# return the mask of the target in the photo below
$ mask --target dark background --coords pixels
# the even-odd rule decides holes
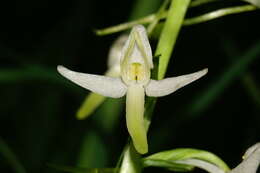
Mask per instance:
[[[132,12],[138,3],[134,1],[103,1],[85,0],[63,1],[37,0],[39,1],[23,0],[25,1],[8,1],[0,4],[0,86],[0,135],[1,145],[6,144],[28,172],[60,172],[47,166],[48,163],[71,166],[104,167],[114,167],[126,141],[128,135],[125,124],[124,107],[124,99],[117,101],[111,99],[109,104],[105,105],[87,120],[80,121],[75,119],[75,113],[88,91],[76,86],[60,76],[56,71],[56,65],[61,64],[76,71],[97,74],[102,74],[106,69],[107,53],[112,42],[119,34],[100,37],[95,35],[93,30],[117,24],[126,21],[130,18],[134,18]],[[249,58],[248,54],[253,46],[259,49],[260,33],[260,10],[240,14],[232,15],[201,24],[183,27],[180,33],[166,76],[174,76],[190,73],[206,67],[210,70],[205,77],[171,95],[158,99],[149,133],[149,153],[180,147],[187,147],[208,150],[220,156],[230,167],[234,167],[239,163],[244,152],[248,147],[259,141],[260,123],[259,111],[260,107],[258,86],[259,82],[259,59],[255,58],[247,64],[239,64],[241,59]],[[194,16],[223,6],[236,5],[242,5],[238,1],[226,4],[208,5],[190,10],[187,16]],[[0,153],[0,173],[14,172],[3,153]],[[122,110],[118,117],[112,120],[111,124],[107,123],[106,110],[116,109],[122,106]],[[78,163],[84,150],[89,158],[84,165]],[[238,64],[237,71],[230,77],[226,79],[234,65]],[[204,101],[199,109],[193,108],[206,97],[210,97],[209,101]],[[148,10],[148,14],[158,9],[155,5]],[[154,1],[146,0],[147,8]],[[152,40],[152,47],[156,47],[156,40]],[[163,170],[155,168],[156,173]]]

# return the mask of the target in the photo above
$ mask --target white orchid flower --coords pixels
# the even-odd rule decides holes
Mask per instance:
[[[146,132],[144,125],[144,109],[145,95],[153,97],[158,97],[167,95],[188,84],[198,79],[207,73],[207,69],[202,70],[191,74],[176,77],[168,78],[158,81],[150,79],[150,72],[153,67],[152,54],[151,48],[147,36],[145,28],[140,25],[136,25],[132,30],[121,52],[120,64],[121,76],[119,77],[112,77],[97,75],[75,72],[68,69],[62,66],[58,66],[57,68],[60,74],[78,85],[91,91],[107,97],[118,98],[126,95],[126,117],[127,127],[136,150],[140,153],[143,154],[148,152],[148,148]]]

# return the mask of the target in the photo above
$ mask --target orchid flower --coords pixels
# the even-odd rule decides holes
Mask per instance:
[[[120,77],[112,77],[75,72],[59,65],[57,68],[60,74],[78,85],[91,91],[107,97],[116,98],[122,97],[126,95],[126,117],[127,127],[135,148],[139,153],[143,154],[148,152],[147,136],[144,124],[144,111],[145,95],[153,97],[158,97],[167,95],[188,84],[198,79],[207,73],[207,69],[202,70],[194,73],[165,79],[157,81],[150,78],[150,72],[153,67],[152,53],[145,28],[141,25],[136,25],[132,30],[121,52],[120,59],[120,69],[121,73]]]

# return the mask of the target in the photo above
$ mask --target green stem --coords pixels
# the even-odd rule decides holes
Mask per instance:
[[[199,17],[195,17],[188,19],[186,19],[183,24],[186,25],[191,25],[200,23],[204,22],[218,18],[228,15],[233,14],[244,12],[256,10],[257,8],[255,6],[249,5],[244,5],[242,6],[232,7],[220,9],[212,12],[207,13],[203,15],[197,16]]]
[[[126,146],[126,151],[125,149],[124,154],[122,162],[119,173],[140,173],[142,169],[141,161],[141,157],[140,154],[138,154],[131,143]]]
[[[166,21],[161,33],[157,47],[155,54],[155,56],[160,56],[159,60],[158,73],[158,78],[159,80],[163,78],[166,72],[166,71],[171,54],[181,27],[188,7],[189,6],[190,0],[172,0]]]
[[[152,78],[156,79],[160,79],[159,80],[163,78],[166,71],[171,53],[173,49],[185,14],[190,2],[190,0],[172,0],[171,2],[170,11],[167,19],[162,32],[160,36],[159,43],[158,43],[155,55],[154,66],[155,66],[152,72]],[[148,130],[150,125],[153,112],[157,99],[153,97],[148,97],[146,100],[145,108],[145,112],[144,116],[145,120],[145,127],[148,132]],[[160,76],[159,69],[162,69],[161,74]],[[164,59],[161,58],[163,57]]]
[[[232,7],[220,9],[215,11],[211,12],[195,17],[189,18],[184,20],[183,25],[187,26],[197,24],[218,18],[228,15],[256,10],[258,9],[255,6],[251,5],[241,5],[243,6]],[[95,31],[97,35],[106,35],[126,30],[138,24],[148,24],[158,20],[158,21],[166,18],[168,14],[168,11],[163,11],[158,17],[157,14],[151,14],[147,16],[130,22],[124,23],[110,27],[102,29],[97,30]]]
[[[146,15],[150,13],[156,9],[160,5],[160,1],[156,0],[136,0],[136,2],[133,6],[133,10],[130,15],[129,20],[134,20],[134,21],[124,23],[114,26],[103,29],[97,30],[95,31],[97,35],[105,35],[121,31],[131,28],[136,25],[139,24],[146,24],[151,22],[155,20],[156,18],[156,13],[151,15],[146,16],[146,17],[142,17],[143,15]],[[135,20],[136,18],[138,20]],[[148,4],[150,5],[147,5]]]
[[[147,31],[148,35],[151,35],[154,29],[159,22],[162,17],[164,17],[166,8],[170,1],[169,0],[165,0],[164,2],[156,14],[156,15],[155,19],[151,22],[147,28]]]
[[[166,71],[171,54],[173,49],[180,29],[182,25],[182,22],[184,18],[185,14],[190,2],[190,0],[172,0],[169,13],[165,24],[161,34],[160,37],[155,54],[154,66],[155,66],[153,70],[152,77],[155,79],[159,79],[159,80],[163,78]],[[152,97],[150,97],[146,99],[145,112],[145,127],[148,132],[148,130],[150,125],[153,112],[157,99]]]
[[[97,30],[95,30],[95,33],[98,35],[105,35],[118,32],[131,28],[136,25],[139,24],[145,24],[149,23],[155,19],[156,17],[156,15],[154,14],[150,15],[149,15],[143,18],[138,19],[130,22],[124,23],[114,26],[103,29]]]
[[[208,3],[219,1],[221,0],[194,0],[196,1],[192,1],[190,4],[189,8],[195,7],[207,4]]]

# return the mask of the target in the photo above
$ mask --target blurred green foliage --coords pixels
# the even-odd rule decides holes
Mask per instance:
[[[36,1],[26,0],[22,2],[12,2],[8,1],[1,5],[0,52],[1,61],[0,66],[0,91],[2,100],[0,106],[0,172],[14,172],[21,173],[25,172],[51,173],[60,171],[47,166],[47,164],[87,167],[114,167],[127,140],[123,104],[124,100],[108,100],[86,120],[78,121],[75,117],[75,113],[88,92],[72,84],[61,77],[56,71],[56,65],[63,64],[76,70],[91,73],[102,74],[106,69],[107,52],[110,44],[117,36],[96,37],[92,31],[96,28],[102,28],[124,22],[128,19],[135,19],[155,12],[161,4],[159,0],[113,1],[90,1],[79,0],[66,2],[62,1]],[[259,140],[260,123],[259,110],[259,43],[259,10],[243,14],[232,15],[205,23],[183,28],[178,37],[174,51],[174,58],[170,62],[167,72],[169,76],[183,74],[205,67],[209,67],[209,73],[206,77],[168,97],[158,100],[156,105],[153,119],[149,133],[149,145],[151,145],[151,153],[178,147],[192,147],[211,151],[222,157],[231,167],[237,165],[243,152],[246,148]],[[215,6],[211,3],[189,10],[187,17],[207,12]],[[239,0],[226,3],[234,5],[242,5]],[[152,170],[148,168],[144,172],[158,172],[157,168]],[[152,40],[152,45],[155,49],[156,40]]]

